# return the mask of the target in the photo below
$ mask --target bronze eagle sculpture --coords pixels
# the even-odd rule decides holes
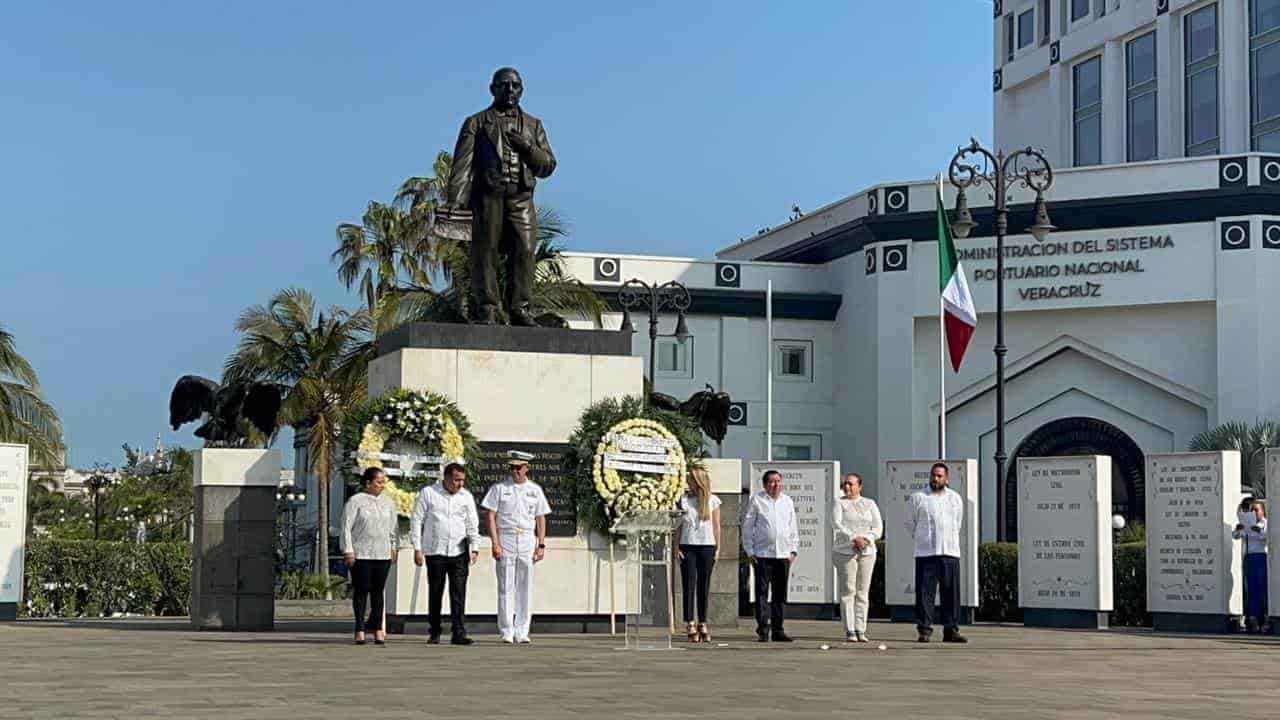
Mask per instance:
[[[688,399],[682,402],[672,396],[657,392],[650,392],[650,402],[653,407],[679,413],[697,419],[700,427],[704,433],[718,444],[722,442],[727,432],[729,413],[731,401],[730,396],[724,392],[716,392],[711,385],[707,384],[706,389],[696,392]]]
[[[278,415],[281,407],[283,394],[280,385],[253,381],[237,381],[222,385],[201,376],[187,375],[179,379],[172,390],[169,405],[170,425],[175,432],[182,424],[205,417],[205,422],[195,430],[194,435],[205,440],[205,448],[244,448],[252,446],[251,428],[258,430],[269,444],[278,429]]]

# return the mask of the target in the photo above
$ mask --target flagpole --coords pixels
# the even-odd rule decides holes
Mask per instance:
[[[766,397],[766,462],[772,462],[773,410],[773,291],[772,279],[767,280],[766,297],[767,358]]]
[[[938,426],[938,456],[940,460],[947,458],[946,445],[946,413],[945,368],[946,364],[945,317],[945,304],[940,293],[939,300],[939,378],[940,412]],[[942,203],[943,179],[941,171],[938,175],[938,202]]]

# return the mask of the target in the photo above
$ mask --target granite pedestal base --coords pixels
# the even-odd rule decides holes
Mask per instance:
[[[915,623],[916,619],[914,606],[898,605],[889,606],[891,621],[901,623]],[[959,613],[959,625],[973,625],[975,616],[975,608],[969,607],[961,607]],[[935,607],[934,614],[935,624],[937,624],[937,619],[941,617],[941,608]]]
[[[1024,626],[1072,629],[1082,629],[1103,630],[1109,627],[1109,612],[1068,609],[1024,608],[1023,613]]]
[[[278,451],[254,450],[206,449],[197,451],[194,495],[196,526],[194,534],[191,594],[191,625],[200,630],[264,631],[274,628],[274,582],[275,495],[280,473],[280,455]]]
[[[0,603],[0,621],[13,621],[17,619],[18,608],[18,604],[13,602],[8,602],[4,603]]]
[[[1233,617],[1228,615],[1185,613],[1152,612],[1152,627],[1154,631],[1201,633],[1230,633],[1235,632],[1238,626]]]

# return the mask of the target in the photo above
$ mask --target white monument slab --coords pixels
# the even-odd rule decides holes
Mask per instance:
[[[915,577],[914,544],[906,526],[908,499],[917,491],[928,491],[930,467],[939,460],[925,459],[886,461],[884,479],[879,485],[882,496],[876,499],[880,507],[885,528],[885,603],[892,607],[914,608],[915,600]],[[976,608],[979,603],[978,570],[978,499],[979,485],[977,459],[942,460],[948,467],[950,487],[965,499],[965,512],[961,532],[961,605],[965,608]],[[907,616],[895,614],[895,619]]]
[[[1227,630],[1229,617],[1242,613],[1242,563],[1237,541],[1231,538],[1240,496],[1240,454],[1236,451],[1146,455],[1147,585],[1147,605],[1153,616],[1153,627],[1158,630],[1191,630],[1219,632]]]
[[[1268,543],[1268,615],[1274,618],[1280,617],[1280,529],[1269,527],[1267,535]],[[1265,451],[1266,459],[1266,498],[1280,498],[1280,448],[1269,448]],[[1270,514],[1277,506],[1269,503],[1268,523],[1273,522]]]
[[[834,568],[830,558],[832,534],[830,513],[840,475],[840,462],[777,461],[773,462],[751,462],[750,470],[753,493],[761,491],[763,473],[771,468],[777,470],[782,474],[783,492],[791,497],[796,509],[799,539],[797,558],[791,569],[788,588],[788,603],[805,603],[828,604],[835,602]]]
[[[0,620],[11,620],[16,619],[23,588],[27,498],[28,460],[28,449],[26,445],[0,444]]]
[[[1070,457],[1019,458],[1017,472],[1019,606],[1023,609],[1025,625],[1104,629],[1108,623],[1107,613],[1113,609],[1111,499],[1111,458],[1107,456],[1078,456]]]

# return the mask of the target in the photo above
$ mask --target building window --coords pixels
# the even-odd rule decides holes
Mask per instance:
[[[1102,127],[1101,122],[1102,104],[1101,81],[1101,57],[1094,57],[1073,67],[1073,106],[1074,116],[1073,149],[1074,165],[1078,167],[1101,164],[1101,141]]]
[[[1252,111],[1251,137],[1254,151],[1280,152],[1280,0],[1251,0],[1250,49]]]
[[[1005,34],[1006,62],[1013,61],[1015,52],[1014,19],[1013,14],[1005,15]]]
[[[1034,10],[1030,9],[1018,15],[1017,26],[1018,24],[1018,48],[1020,49],[1034,44],[1036,39],[1034,17]]]
[[[1041,44],[1049,44],[1051,32],[1050,11],[1050,0],[1039,0],[1038,4],[1041,21]]]
[[[1187,157],[1216,154],[1219,150],[1218,51],[1218,27],[1215,3],[1187,15],[1184,22],[1185,94],[1185,153]]]
[[[806,341],[778,340],[774,344],[774,375],[776,379],[798,381],[812,381],[813,342]]]
[[[669,377],[692,378],[693,343],[695,338],[688,338],[682,343],[674,338],[659,338],[656,343],[657,360],[656,373],[660,376]]]
[[[1127,96],[1127,158],[1130,163],[1157,159],[1157,76],[1155,51],[1157,34],[1153,31],[1128,42],[1126,46]]]
[[[802,435],[780,434],[773,434],[772,453],[773,460],[782,461],[786,460],[797,461],[807,461],[821,458],[821,435]]]
[[[1090,13],[1090,4],[1091,0],[1070,0],[1071,3],[1070,8],[1071,21],[1074,22],[1087,17]]]

